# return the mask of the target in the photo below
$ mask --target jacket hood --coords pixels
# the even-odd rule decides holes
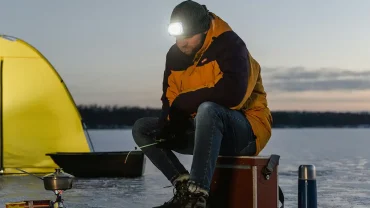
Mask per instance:
[[[203,46],[199,49],[194,58],[195,65],[197,64],[202,55],[208,48],[211,44],[213,40],[225,32],[230,31],[232,31],[231,27],[226,22],[216,15],[214,13],[210,12],[211,18],[211,24],[209,29],[207,32],[206,37],[204,41]]]

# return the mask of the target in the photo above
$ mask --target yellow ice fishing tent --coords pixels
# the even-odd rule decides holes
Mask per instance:
[[[22,173],[17,168],[34,173],[43,173],[54,172],[54,168],[58,167],[46,153],[53,152],[90,152],[89,146],[85,137],[84,131],[78,110],[68,90],[60,76],[44,56],[36,49],[26,42],[17,38],[0,34],[0,145],[0,167],[3,174]]]

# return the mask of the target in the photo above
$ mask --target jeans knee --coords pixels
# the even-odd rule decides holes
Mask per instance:
[[[219,111],[217,110],[220,106],[219,105],[213,102],[206,101],[206,102],[201,103],[198,108],[197,110],[197,114],[200,115],[204,115],[208,116],[216,114]]]
[[[144,118],[146,117],[136,120],[135,122],[132,129],[132,134],[133,138],[136,143],[142,143],[143,135],[147,134],[148,132],[149,131],[153,129],[148,128],[148,126],[152,126],[153,121],[151,119],[153,118]]]
[[[216,120],[221,120],[223,119],[222,116],[221,106],[213,102],[208,102],[208,101],[201,104],[200,104],[197,110],[197,114],[196,117],[195,122],[199,124],[201,123],[203,124],[208,123],[212,123]]]
[[[133,126],[132,131],[132,135],[134,140],[136,141],[139,136],[138,136],[142,131],[142,126],[144,125],[142,125],[144,118],[139,118],[141,119],[136,120]]]

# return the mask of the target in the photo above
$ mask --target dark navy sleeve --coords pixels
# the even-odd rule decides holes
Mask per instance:
[[[223,77],[216,83],[214,87],[204,88],[198,90],[180,94],[174,101],[171,108],[176,108],[176,111],[182,111],[187,114],[191,114],[197,111],[198,106],[205,101],[210,101],[229,108],[237,106],[241,103],[246,93],[248,82],[248,78],[250,70],[248,51],[244,43],[239,38],[230,42],[226,42],[218,53],[217,62],[220,68],[223,73]]]

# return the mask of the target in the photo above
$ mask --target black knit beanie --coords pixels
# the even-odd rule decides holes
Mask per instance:
[[[206,32],[210,28],[211,17],[208,10],[205,5],[202,5],[196,2],[190,0],[186,0],[177,5],[174,9],[171,15],[170,23],[181,22],[183,27],[183,35],[180,36],[190,37],[198,33]]]

